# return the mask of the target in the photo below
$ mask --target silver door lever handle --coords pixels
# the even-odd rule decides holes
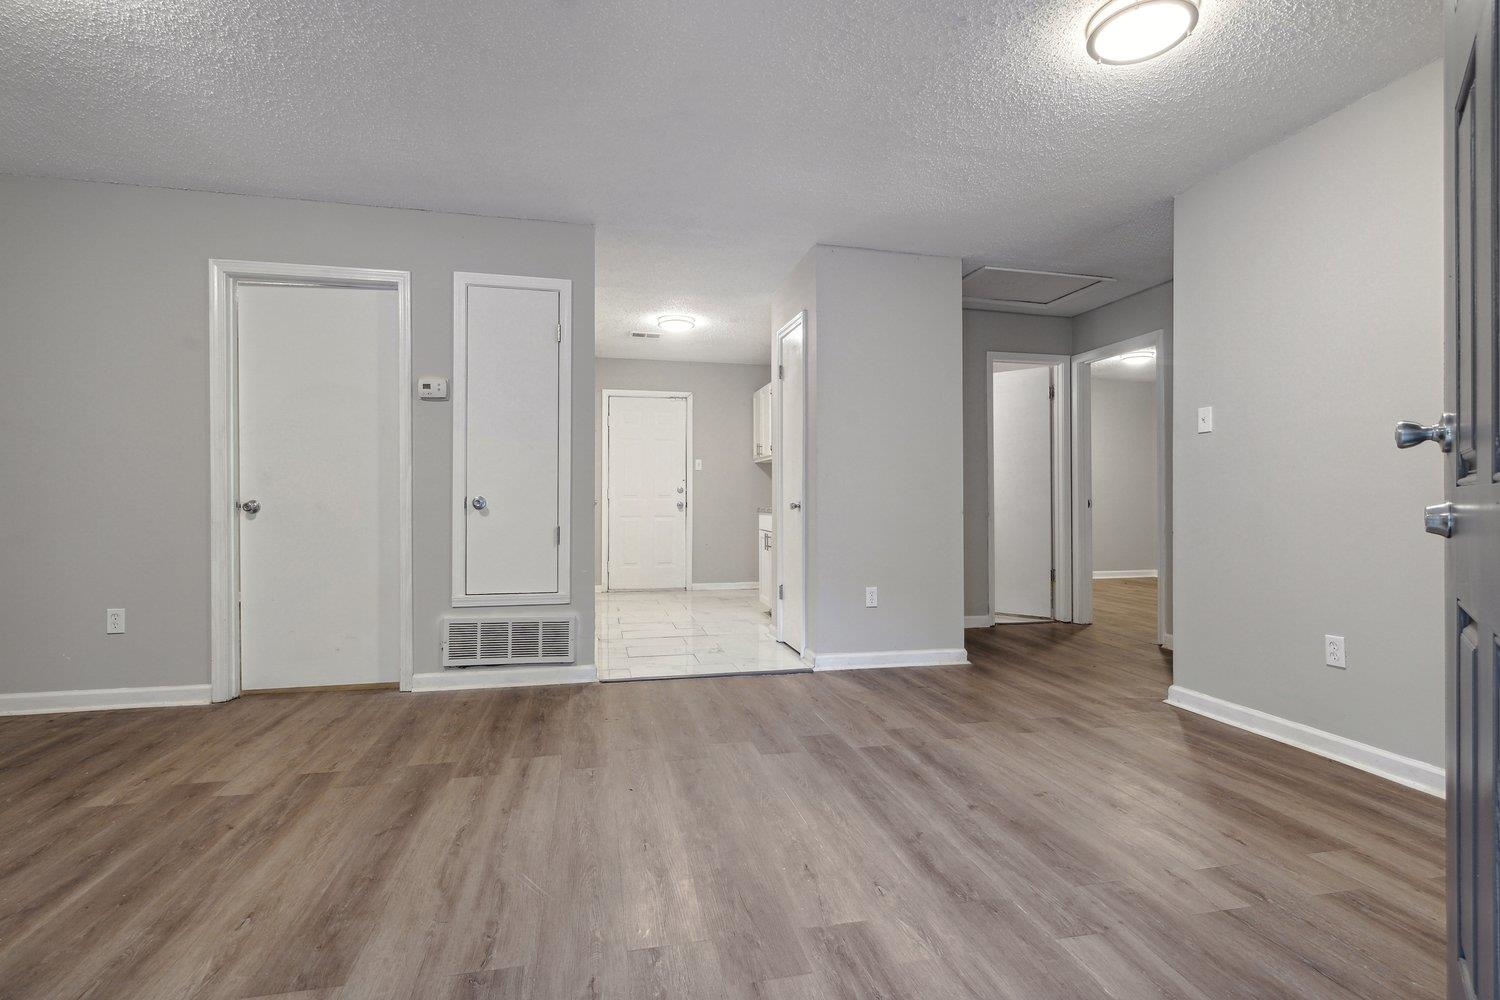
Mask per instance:
[[[1455,435],[1456,416],[1450,413],[1443,415],[1439,423],[1425,426],[1415,422],[1405,421],[1397,423],[1394,436],[1396,446],[1401,449],[1409,448],[1430,441],[1437,442],[1444,453],[1450,453]]]

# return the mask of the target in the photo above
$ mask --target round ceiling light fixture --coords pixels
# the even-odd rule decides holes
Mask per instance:
[[[1155,350],[1148,350],[1133,351],[1119,356],[1119,360],[1122,364],[1135,367],[1155,363]]]
[[[677,334],[690,332],[696,327],[697,322],[693,317],[679,314],[668,314],[657,317],[656,326],[665,332]]]
[[[1098,62],[1111,65],[1126,65],[1146,61],[1168,51],[1186,38],[1195,29],[1199,15],[1199,0],[1109,0],[1094,13],[1086,28],[1087,52]]]

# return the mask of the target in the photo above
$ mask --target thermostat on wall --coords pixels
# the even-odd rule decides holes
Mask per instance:
[[[422,376],[418,378],[419,399],[446,400],[448,396],[448,381],[446,377],[430,376]]]

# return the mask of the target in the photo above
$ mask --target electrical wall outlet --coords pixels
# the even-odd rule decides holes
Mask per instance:
[[[107,609],[106,616],[106,634],[122,634],[126,632],[125,623],[125,609]]]
[[[1197,433],[1203,434],[1212,432],[1213,428],[1213,408],[1209,406],[1198,408],[1197,415]]]
[[[1340,669],[1347,669],[1345,636],[1325,635],[1326,665],[1332,667]]]
[[[865,590],[865,606],[868,608],[874,608],[878,606],[878,587],[867,587]]]

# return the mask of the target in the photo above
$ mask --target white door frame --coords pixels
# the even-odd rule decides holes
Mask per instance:
[[[1088,366],[1095,362],[1134,350],[1153,349],[1156,357],[1154,384],[1157,464],[1157,527],[1155,545],[1158,580],[1158,644],[1166,640],[1167,598],[1170,588],[1170,568],[1165,559],[1166,508],[1170,485],[1167,479],[1167,425],[1166,394],[1167,364],[1163,354],[1164,329],[1117,342],[1076,356],[1072,359],[1073,385],[1073,474],[1075,489],[1073,510],[1074,532],[1074,622],[1092,623],[1093,544],[1092,497],[1091,377]]]
[[[214,259],[210,261],[211,303],[209,328],[211,595],[210,678],[214,703],[237,698],[241,693],[239,590],[238,442],[237,324],[234,290],[238,283],[390,289],[397,293],[397,379],[390,387],[397,397],[399,484],[399,650],[401,691],[411,690],[413,664],[411,396],[410,271]]]
[[[773,333],[772,368],[772,385],[782,381],[777,377],[782,364],[782,344],[784,335],[801,326],[803,336],[802,397],[803,407],[801,516],[803,528],[802,547],[803,559],[801,565],[789,568],[801,577],[803,639],[800,652],[805,662],[811,661],[812,637],[808,615],[806,559],[811,535],[810,498],[807,484],[810,452],[808,445],[811,416],[810,395],[808,391],[811,354],[806,321],[808,311],[802,310]],[[785,463],[773,456],[784,455],[781,393],[773,389],[773,398],[778,400],[772,409],[773,473],[773,587],[777,588],[772,601],[775,634],[778,642],[784,642],[782,609],[783,603],[779,589],[789,570],[784,561],[783,524],[785,512],[782,500]]]
[[[452,608],[536,605],[567,605],[571,602],[572,484],[572,280],[472,272],[454,272],[452,374],[450,398],[452,417],[451,501],[452,505],[450,565]],[[473,285],[556,292],[559,300],[558,419],[558,590],[553,594],[467,594],[466,565],[467,539],[467,401],[468,289]]]
[[[624,389],[603,389],[602,393],[601,442],[601,584],[604,591],[609,591],[610,440],[609,433],[609,401],[617,397],[681,398],[686,400],[686,436],[683,460],[686,489],[685,589],[692,590],[693,576],[693,521],[694,515],[692,455],[693,451],[693,396],[692,392]]]
[[[992,625],[996,614],[995,599],[997,581],[995,577],[994,524],[994,367],[996,363],[1025,364],[1051,368],[1056,393],[1053,402],[1052,485],[1054,498],[1052,507],[1054,548],[1053,559],[1056,581],[1053,593],[1053,615],[1056,621],[1074,622],[1072,490],[1071,448],[1070,355],[986,352],[986,444],[987,494],[986,538],[989,619]]]

